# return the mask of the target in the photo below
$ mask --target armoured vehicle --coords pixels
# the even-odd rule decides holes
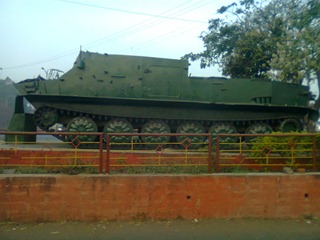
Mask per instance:
[[[41,129],[47,131],[54,125],[59,124],[65,131],[82,132],[128,133],[136,131],[143,133],[203,133],[208,132],[214,135],[220,133],[269,133],[273,131],[300,131],[308,120],[315,121],[318,117],[318,112],[307,105],[312,98],[307,86],[286,83],[260,79],[232,79],[213,77],[194,77],[188,75],[188,61],[136,56],[111,55],[80,51],[78,56],[70,70],[61,76],[46,79],[39,77],[22,81],[15,85],[21,95],[17,97],[16,108],[9,130],[33,130],[32,122]],[[21,102],[24,97],[37,109],[32,115],[24,113]],[[171,138],[164,136],[144,136],[141,140],[145,142],[168,142]],[[95,141],[95,136],[82,136],[82,141]],[[128,141],[126,137],[113,137],[111,141]],[[204,141],[203,137],[192,137],[191,141],[195,142]]]

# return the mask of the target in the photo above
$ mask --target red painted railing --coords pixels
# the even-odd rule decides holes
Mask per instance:
[[[212,134],[149,134],[135,133],[125,134],[115,133],[111,134],[82,132],[8,132],[2,131],[0,136],[10,136],[10,141],[0,141],[0,167],[11,167],[22,166],[51,168],[60,167],[97,167],[99,173],[126,172],[125,168],[153,167],[157,168],[174,166],[191,168],[200,166],[206,168],[208,173],[226,171],[246,171],[247,169],[260,171],[266,168],[278,171],[284,167],[290,167],[294,169],[302,168],[312,171],[319,171],[319,148],[315,134],[220,134],[212,138]],[[65,142],[49,140],[37,140],[37,142],[19,141],[20,136],[35,136],[40,137],[51,135],[70,140]],[[140,140],[145,136],[170,136],[171,142],[145,143]],[[97,142],[83,142],[78,138],[83,135],[97,135]],[[111,142],[111,137],[127,136],[131,141],[124,143]],[[206,141],[199,143],[192,143],[190,139],[197,136],[205,137]],[[173,141],[178,136],[185,137],[183,141]],[[250,140],[263,137],[263,141],[252,141]],[[233,139],[230,143],[225,139]],[[84,145],[87,149],[81,149]]]
[[[51,133],[43,132],[0,132],[0,136],[5,136],[10,139],[5,141],[0,141],[1,146],[0,153],[0,166],[5,167],[34,167],[57,168],[82,167],[98,167],[99,173],[103,173],[103,133],[85,132],[87,133],[79,132],[49,132]],[[93,136],[97,136],[98,142],[84,142],[79,139],[80,136]],[[55,136],[62,138],[70,138],[70,140],[64,142],[57,139],[41,140],[34,141],[36,137],[41,138],[41,136],[48,138]],[[80,148],[84,146],[91,146],[95,149],[90,152],[85,152]],[[88,159],[92,159],[90,165]],[[31,136],[33,139],[29,140]]]
[[[295,169],[302,168],[314,171],[318,170],[319,160],[319,145],[317,147],[316,134],[291,134],[278,133],[274,134],[218,134],[216,141],[215,164],[215,169],[218,174],[221,168],[235,168],[239,167],[260,170],[264,168],[279,170],[288,167]],[[236,138],[237,142],[224,142],[225,138]]]
[[[163,156],[163,151],[166,147],[171,146],[175,146],[179,148],[170,152],[171,155],[177,153],[176,158],[184,153],[190,154],[188,157],[192,159],[192,153],[202,153],[204,156],[206,153],[206,162],[198,163],[182,163],[184,164],[179,163],[165,164],[160,161],[156,164],[143,164],[145,166],[158,166],[158,167],[171,165],[178,166],[192,166],[207,165],[207,172],[210,173],[212,172],[212,141],[211,134],[172,134],[159,134],[131,133],[125,134],[121,133],[107,133],[106,136],[107,147],[106,160],[106,172],[110,174],[111,167],[128,166],[133,166],[133,164],[124,164],[118,165],[111,162],[110,154],[112,145],[119,145],[110,141],[111,137],[116,136],[125,136],[130,138],[133,140],[129,143],[125,144],[121,143],[122,146],[126,145],[130,147],[129,153],[137,153],[137,151],[142,149],[135,150],[134,147],[143,145],[144,146],[143,150],[146,151],[146,149],[151,153],[156,153],[160,159],[164,160],[167,158]],[[170,138],[179,136],[180,137],[182,136],[186,138],[180,142],[172,142],[150,143],[135,143],[134,140],[137,137],[143,137],[146,136],[152,136],[156,137],[163,136],[169,136]],[[189,138],[193,137],[204,137],[208,140],[206,142],[196,143],[192,143]],[[196,145],[206,146],[205,153],[193,148]],[[141,166],[142,164],[138,164]]]

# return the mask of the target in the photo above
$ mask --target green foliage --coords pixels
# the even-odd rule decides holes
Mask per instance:
[[[138,167],[127,167],[115,170],[115,172],[127,173],[132,174],[132,173],[139,174],[158,174],[162,173],[173,174],[204,174],[208,173],[208,167],[206,166],[140,166]]]
[[[19,167],[16,169],[16,173],[19,174],[44,174],[48,173],[48,169],[43,168],[39,167]]]
[[[266,136],[254,138],[251,142],[251,146],[250,157],[265,157],[269,154],[276,154],[282,157],[287,157],[296,156],[302,153],[305,154],[309,152],[312,152],[313,148],[313,136],[298,136],[304,133],[292,133],[292,137],[279,132],[275,132],[271,134],[275,136]]]
[[[3,173],[4,169],[10,169],[15,170],[15,174],[67,174],[71,175],[84,174],[96,174],[99,172],[97,167],[84,167],[78,166],[59,168],[54,168],[34,167],[25,167],[27,166],[21,167],[17,166],[17,167],[4,168],[0,168],[0,173]]]
[[[270,78],[277,80],[297,83],[301,84],[305,78],[309,81],[317,80],[320,87],[320,0],[260,0],[256,1],[250,0],[242,0],[236,3],[221,7],[217,13],[224,16],[222,18],[210,19],[209,24],[208,31],[202,33],[200,37],[204,43],[204,51],[200,53],[191,53],[187,54],[182,58],[192,60],[200,60],[203,68],[218,64],[222,71],[223,75],[235,78]],[[318,103],[320,107],[320,100]]]
[[[3,173],[5,169],[9,169],[13,171],[16,174],[44,174],[48,173],[48,169],[47,169],[40,167],[22,167],[16,166],[18,167],[6,167],[0,168],[0,173]]]
[[[282,41],[277,44],[277,51],[270,62],[271,66],[275,71],[271,72],[271,77],[278,80],[297,83],[301,84],[304,78],[309,81],[314,80],[319,80],[320,68],[320,7],[320,2],[315,0],[303,1],[296,1],[292,0],[287,2],[288,8],[287,15],[283,17],[285,23],[283,27],[286,33]]]
[[[220,167],[220,171],[218,172],[223,173],[236,173],[234,174],[240,173],[238,174],[245,173],[255,173],[260,172],[252,168],[249,168],[241,166],[236,166],[238,167]],[[263,169],[264,172],[268,172],[271,170],[267,169]]]
[[[282,23],[281,19],[272,7],[268,5],[264,6],[263,1],[257,4],[255,1],[245,0],[238,4],[234,3],[228,6],[221,7],[218,11],[219,14],[226,14],[225,18],[219,18],[210,20],[208,30],[200,36],[204,43],[205,49],[202,53],[195,54],[191,53],[184,56],[185,59],[195,60],[200,59],[202,68],[218,63],[224,75],[236,78],[265,78],[268,72],[271,68],[269,63],[273,55],[276,51],[276,44],[284,33],[281,27]],[[270,5],[276,6],[279,10],[278,1],[272,1]]]
[[[83,174],[97,174],[98,172],[98,168],[96,167],[87,167],[77,166],[74,166],[70,167],[58,168],[49,170],[49,173],[66,174],[72,175]]]

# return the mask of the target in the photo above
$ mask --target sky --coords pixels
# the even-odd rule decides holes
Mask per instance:
[[[236,0],[0,0],[0,25],[1,29],[0,40],[0,80],[9,77],[16,82],[29,78],[37,77],[40,73],[45,78],[45,72],[40,68],[49,69],[54,68],[66,72],[71,68],[80,50],[93,52],[179,59],[185,54],[192,52],[197,53],[203,50],[203,42],[199,37],[202,32],[207,31],[209,19],[224,17],[217,14],[217,9],[231,3]],[[200,69],[200,62],[193,62],[188,69],[193,76],[222,76],[218,68]]]

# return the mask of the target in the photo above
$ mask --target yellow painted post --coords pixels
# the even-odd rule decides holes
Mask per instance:
[[[74,161],[74,166],[78,165],[77,164],[77,149],[79,148],[75,147]]]
[[[17,153],[18,145],[17,147],[18,143],[18,141],[17,137],[18,139],[17,135],[13,135],[15,136],[14,144],[15,148],[15,153]]]
[[[134,140],[133,139],[134,137],[132,135],[131,140],[131,152],[133,152]]]
[[[188,148],[185,148],[185,164],[188,164]]]

